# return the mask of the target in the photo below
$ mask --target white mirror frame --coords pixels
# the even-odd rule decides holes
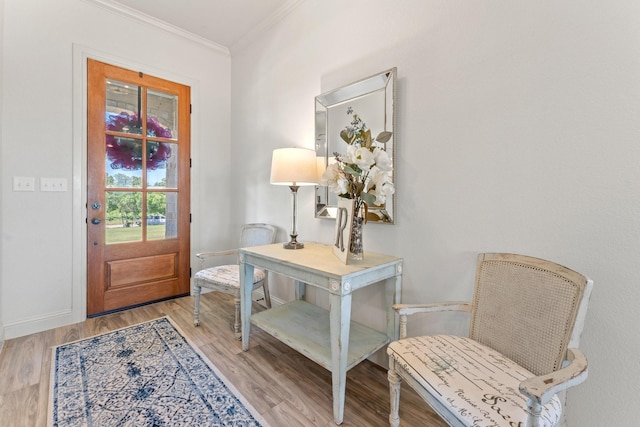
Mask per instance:
[[[351,116],[345,112],[351,107],[364,121],[374,136],[383,131],[389,131],[394,134],[386,144],[386,150],[393,163],[392,181],[395,186],[395,147],[396,143],[395,126],[395,100],[397,68],[390,69],[315,97],[315,145],[319,168],[324,170],[336,153],[345,153],[347,145],[340,137],[340,131],[351,122]],[[327,186],[316,186],[315,218],[336,219],[338,196],[330,191]],[[369,206],[368,222],[387,224],[394,224],[396,215],[396,196],[395,194],[382,206]]]

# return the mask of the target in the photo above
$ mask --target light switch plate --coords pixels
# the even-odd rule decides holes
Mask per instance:
[[[27,177],[13,176],[13,191],[35,191],[35,177]]]
[[[46,178],[42,177],[44,178],[40,178],[40,191],[44,192],[51,191],[67,191],[67,178]]]

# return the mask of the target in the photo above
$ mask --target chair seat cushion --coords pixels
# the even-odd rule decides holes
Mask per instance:
[[[239,288],[239,265],[222,265],[201,270],[197,272],[194,278],[202,286],[206,286],[206,282],[215,285],[240,289]],[[264,270],[254,268],[254,274],[253,283],[256,284],[265,279],[266,274]]]
[[[527,398],[519,392],[520,381],[535,375],[494,350],[468,338],[445,335],[437,335],[408,338],[393,342],[388,347],[387,353],[423,387],[453,413],[466,426],[510,426],[527,425]],[[553,427],[560,421],[562,406],[558,397],[554,396],[548,404],[543,407],[541,421],[543,426]]]

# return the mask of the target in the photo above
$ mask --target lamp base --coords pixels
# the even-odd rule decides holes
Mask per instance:
[[[297,234],[290,234],[291,240],[287,243],[283,243],[283,247],[286,249],[300,249],[304,248],[304,244],[302,242],[298,242],[297,239]]]
[[[283,247],[286,249],[302,249],[304,248],[304,244],[300,242],[295,242],[291,241],[293,242],[283,243]]]

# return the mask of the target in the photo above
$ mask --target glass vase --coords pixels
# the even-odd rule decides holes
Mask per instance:
[[[364,256],[363,239],[363,229],[365,222],[364,210],[361,206],[361,208],[355,210],[353,217],[351,232],[350,253],[349,255],[351,260],[363,260]]]

